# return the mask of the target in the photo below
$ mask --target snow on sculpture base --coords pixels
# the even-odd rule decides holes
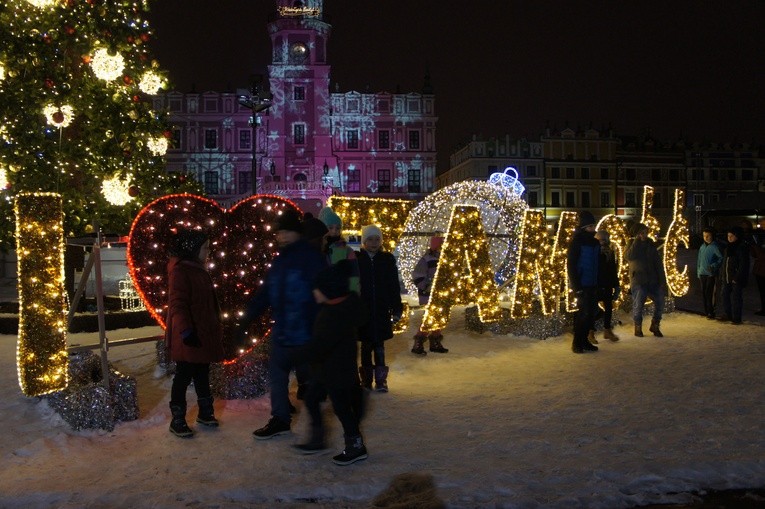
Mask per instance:
[[[109,366],[109,387],[108,391],[102,384],[101,358],[94,353],[89,351],[82,353],[71,354],[69,361],[69,373],[70,381],[67,388],[46,396],[49,404],[74,430],[93,429],[113,430],[116,422],[123,422],[137,419],[139,415],[137,399],[137,384],[135,378],[120,373]]]
[[[491,323],[484,323],[479,320],[477,306],[465,308],[465,329],[481,333],[488,331],[498,335],[507,335],[524,336],[539,339],[544,339],[561,335],[571,323],[571,317],[565,314],[546,316],[536,313],[522,319],[511,318],[509,309],[502,308],[502,317],[499,321]]]

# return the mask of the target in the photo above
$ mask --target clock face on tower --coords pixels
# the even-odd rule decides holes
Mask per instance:
[[[306,57],[308,52],[308,49],[305,43],[301,42],[296,42],[291,44],[290,49],[290,56],[295,59],[302,59]]]

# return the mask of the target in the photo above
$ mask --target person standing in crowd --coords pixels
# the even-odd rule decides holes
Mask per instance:
[[[445,238],[438,233],[430,238],[428,250],[419,260],[412,272],[412,279],[418,291],[419,305],[425,305],[428,303],[441,252],[441,248]],[[429,342],[429,351],[437,353],[447,353],[449,350],[442,346],[443,336],[441,330],[437,330],[426,332],[421,329],[414,335],[414,344],[411,352],[415,354],[425,356],[426,352],[424,348],[424,342],[427,338]]]
[[[754,240],[750,247],[750,252],[754,260],[752,272],[755,277],[759,293],[760,301],[760,309],[754,313],[760,316],[765,316],[765,243],[757,243],[758,238],[762,238],[761,232],[760,235],[754,236]]]
[[[347,259],[352,262],[353,272],[350,279],[351,290],[358,294],[360,293],[360,288],[358,266],[355,251],[350,247],[342,236],[342,220],[330,207],[325,207],[320,210],[318,217],[326,226],[328,231],[325,237],[325,243],[324,250],[330,265],[337,263],[340,259]]]
[[[578,354],[597,351],[598,347],[588,341],[588,334],[593,328],[597,306],[597,299],[600,249],[600,244],[595,238],[595,217],[588,211],[584,211],[579,214],[579,226],[572,240],[567,253],[567,270],[570,287],[576,294],[577,310],[574,321],[574,329],[572,351]]]
[[[241,336],[251,322],[270,309],[273,323],[270,335],[270,351],[269,362],[271,418],[267,424],[253,432],[255,438],[261,440],[288,433],[291,425],[291,404],[289,400],[289,376],[292,369],[296,370],[298,380],[308,380],[308,365],[294,363],[290,352],[296,347],[306,344],[311,339],[311,332],[318,308],[313,296],[313,284],[318,273],[327,266],[325,257],[305,240],[301,238],[302,226],[299,213],[293,209],[287,209],[278,217],[275,227],[279,253],[273,260],[261,286],[250,301],[239,326]]]
[[[175,436],[190,437],[194,434],[185,419],[187,407],[186,394],[189,385],[193,380],[199,409],[196,422],[205,426],[216,427],[220,424],[215,417],[209,378],[210,363],[224,361],[223,333],[219,307],[212,280],[204,264],[209,252],[209,239],[205,233],[195,230],[183,230],[178,232],[172,241],[171,257],[168,263],[168,306],[166,319],[165,342],[169,359],[176,362],[176,371],[172,383],[170,405],[172,417],[169,429]]]
[[[719,245],[715,239],[715,230],[711,227],[705,227],[702,232],[703,238],[703,244],[700,246],[697,259],[697,275],[701,283],[702,296],[704,305],[704,310],[705,316],[709,319],[714,319],[717,296],[719,270],[723,260]]]
[[[349,278],[354,268],[349,260],[341,261],[321,271],[317,276],[313,291],[315,299],[320,308],[315,321],[311,339],[305,346],[294,349],[293,356],[296,363],[310,362],[312,374],[305,403],[311,418],[311,429],[308,441],[294,446],[302,454],[315,454],[326,450],[324,426],[320,404],[328,395],[335,413],[343,427],[345,447],[341,453],[333,457],[334,464],[347,465],[367,458],[367,452],[360,430],[360,426],[363,410],[363,396],[357,373],[357,350],[358,328],[367,319],[365,310],[359,296],[349,290]]]
[[[723,262],[721,270],[723,307],[725,313],[719,320],[724,321],[729,321],[734,324],[742,323],[743,291],[748,281],[750,248],[744,240],[744,230],[738,226],[733,226],[727,233],[728,244],[724,249]]]
[[[614,342],[618,341],[619,337],[612,331],[613,302],[617,300],[620,291],[620,287],[618,275],[618,268],[615,250],[610,241],[609,233],[605,230],[600,230],[594,235],[600,246],[600,251],[598,265],[598,281],[597,300],[603,303],[604,315],[603,314],[604,326],[604,338]],[[593,344],[597,344],[594,330],[590,330],[588,340]]]
[[[389,369],[385,362],[385,341],[393,337],[393,325],[399,321],[403,312],[398,271],[395,258],[392,254],[381,249],[382,243],[382,232],[375,224],[362,227],[362,248],[358,255],[360,278],[361,299],[366,305],[370,315],[369,320],[360,330],[361,350],[361,364],[359,371],[363,387],[371,390],[373,375],[377,392],[388,392],[387,380]]]
[[[633,300],[633,307],[632,312],[634,324],[634,335],[639,338],[644,336],[642,328],[644,302],[649,298],[653,299],[654,307],[652,320],[649,330],[657,337],[663,337],[660,327],[664,305],[666,281],[666,277],[662,261],[655,243],[648,235],[649,229],[647,225],[639,223],[635,230],[635,236],[626,248],[625,257],[629,264],[631,293]]]

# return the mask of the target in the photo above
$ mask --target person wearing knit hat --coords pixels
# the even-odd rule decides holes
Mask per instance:
[[[662,259],[654,240],[649,237],[649,229],[646,224],[638,223],[634,229],[635,236],[628,245],[625,251],[624,258],[629,262],[630,288],[633,301],[632,316],[634,324],[634,335],[639,338],[644,336],[642,328],[644,302],[649,298],[654,302],[652,320],[649,330],[657,337],[664,337],[660,327],[660,323],[662,316],[667,282]]]
[[[314,325],[311,339],[306,345],[294,349],[292,355],[297,362],[310,362],[312,378],[304,401],[311,419],[308,441],[294,445],[295,449],[304,454],[315,454],[326,450],[325,433],[321,404],[327,395],[331,401],[334,412],[342,424],[345,441],[345,449],[333,458],[333,462],[340,465],[347,465],[367,458],[367,452],[360,430],[363,407],[363,394],[358,382],[357,367],[357,332],[360,325],[366,321],[366,310],[357,294],[349,290],[349,278],[354,266],[348,259],[339,262],[319,272],[315,280],[313,293],[319,309]]]
[[[429,240],[429,247],[427,251],[418,261],[412,273],[412,280],[418,290],[419,301],[420,305],[426,305],[430,297],[433,282],[441,253],[441,248],[444,242],[444,238],[441,232],[436,232]],[[417,355],[426,355],[424,347],[424,342],[427,338],[429,342],[429,351],[437,353],[447,353],[449,350],[442,345],[443,336],[441,330],[437,330],[426,332],[421,329],[414,335],[414,343],[411,352]]]
[[[325,237],[328,231],[328,230],[324,223],[318,219],[312,216],[304,219],[302,224],[303,238],[310,244],[320,251],[322,250]]]
[[[276,238],[279,245],[279,254],[271,260],[271,264],[263,278],[263,282],[249,302],[238,325],[237,336],[239,344],[252,346],[252,342],[246,341],[251,323],[261,318],[270,310],[271,330],[269,338],[270,348],[268,359],[268,368],[270,383],[271,418],[266,425],[252,432],[255,438],[261,441],[290,432],[292,407],[289,397],[290,374],[294,368],[298,384],[298,397],[302,397],[308,386],[309,376],[309,365],[295,362],[291,355],[295,347],[306,344],[311,338],[311,333],[318,307],[313,294],[313,284],[318,273],[328,265],[325,256],[300,235],[303,229],[299,213],[293,209],[286,209],[276,220]]]
[[[196,422],[206,426],[218,426],[218,422],[214,415],[213,402],[209,379],[210,363],[224,361],[223,332],[218,303],[213,283],[204,263],[209,253],[209,240],[206,234],[198,230],[182,230],[174,237],[168,268],[168,305],[166,317],[165,344],[170,359],[176,363],[176,369],[171,388],[170,407],[172,418],[169,428],[170,432],[179,437],[191,437],[193,432],[185,420],[187,407],[186,390],[193,380],[199,411]]]
[[[355,251],[350,247],[342,236],[342,220],[330,207],[325,207],[320,210],[318,217],[326,226],[327,232],[324,238],[324,252],[330,265],[337,263],[340,260],[346,259],[351,261],[354,267],[350,282],[351,286],[351,290],[358,294],[360,293],[360,287],[358,269],[358,265]]]
[[[595,238],[595,218],[589,211],[584,211],[579,214],[579,227],[576,231],[567,252],[567,267],[569,286],[576,294],[576,302],[577,310],[574,320],[574,332],[572,346],[572,352],[579,354],[598,351],[598,347],[592,344],[588,339],[589,332],[593,329],[597,307],[597,297],[599,266],[600,244]]]
[[[382,233],[376,225],[371,224],[362,227],[362,247],[357,256],[359,269],[361,298],[370,313],[369,321],[359,330],[359,338],[361,342],[361,352],[359,372],[364,388],[371,389],[374,376],[375,390],[379,392],[388,392],[388,377],[389,369],[385,361],[385,341],[393,337],[393,327],[401,318],[403,311],[398,271],[395,257],[382,249]]]

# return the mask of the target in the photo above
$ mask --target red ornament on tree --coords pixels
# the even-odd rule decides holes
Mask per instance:
[[[167,139],[171,139],[172,137],[172,131],[168,130],[166,130],[163,132],[163,136]]]
[[[127,192],[130,197],[134,197],[138,196],[139,192],[138,186],[132,185],[130,187],[129,185]]]
[[[127,37],[127,41],[132,44],[133,42],[134,44],[134,40],[135,40],[133,36],[132,35]]]
[[[44,83],[45,83],[46,88],[52,88],[54,85],[54,83],[52,79],[48,78],[46,78]]]
[[[130,76],[126,75],[124,76],[123,77],[123,81],[126,85],[130,85],[133,81],[133,80]]]
[[[59,110],[53,113],[52,116],[53,121],[57,124],[62,124],[64,120],[64,116],[63,112]]]
[[[141,33],[143,34],[140,34],[140,38],[143,42],[147,42],[150,38],[149,34],[145,33]]]

